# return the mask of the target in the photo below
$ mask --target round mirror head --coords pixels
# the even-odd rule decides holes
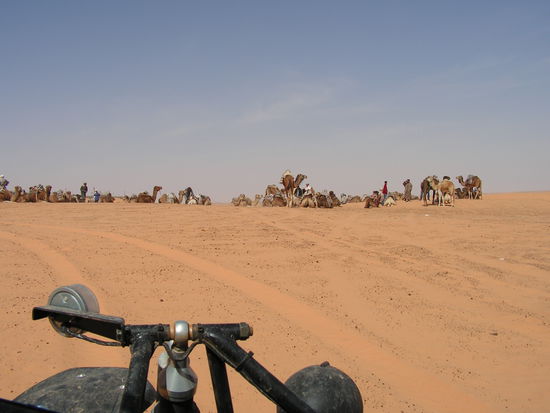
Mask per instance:
[[[81,284],[74,284],[67,286],[59,287],[52,292],[48,300],[48,305],[60,307],[83,312],[99,313],[99,305],[96,297],[92,291],[87,287]],[[67,337],[71,337],[69,334],[65,333],[61,327],[61,323],[53,320],[50,316],[50,322],[54,329],[60,334]],[[71,331],[76,334],[82,333],[82,330],[71,328]]]

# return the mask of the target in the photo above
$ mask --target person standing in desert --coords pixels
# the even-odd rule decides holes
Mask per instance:
[[[88,191],[87,183],[85,181],[81,187],[80,186],[81,197],[80,202],[86,202],[86,195]]]
[[[403,181],[404,191],[404,195],[403,199],[407,202],[411,200],[412,184],[410,181],[410,179],[407,179],[404,183]]]
[[[384,204],[388,196],[388,192],[387,181],[384,181],[384,185],[382,189],[382,192],[383,198],[381,203]]]

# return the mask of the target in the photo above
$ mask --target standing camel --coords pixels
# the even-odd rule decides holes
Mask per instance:
[[[432,205],[435,203],[435,191],[434,189],[433,191],[429,182],[434,180],[438,182],[437,178],[434,174],[433,176],[429,176],[424,179],[421,184],[421,195],[420,199],[423,201],[423,205],[426,206],[428,205],[427,200],[429,195],[429,191],[432,190]]]
[[[298,174],[295,179],[290,173],[290,171],[286,170],[281,179],[281,184],[282,182],[284,188],[283,192],[284,192],[287,198],[287,206],[292,208],[294,198],[294,194],[296,190],[299,186],[303,180],[304,180],[308,177],[302,174]]]
[[[469,175],[466,181],[464,181],[463,176],[457,176],[456,178],[459,182],[465,189],[468,195],[468,199],[482,199],[482,182],[480,178],[476,176]],[[475,191],[475,195],[473,194]]]
[[[427,177],[428,181],[432,189],[436,191],[438,195],[438,206],[441,206],[445,204],[445,195],[449,195],[451,199],[451,206],[455,207],[454,202],[454,197],[455,189],[454,185],[451,180],[446,177],[440,182],[433,177]]]

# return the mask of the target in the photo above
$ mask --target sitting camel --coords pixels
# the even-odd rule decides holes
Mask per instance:
[[[331,208],[333,207],[331,199],[326,195],[322,193],[318,192],[315,195],[317,207],[320,208]]]
[[[244,194],[241,194],[237,197],[232,199],[232,201],[231,201],[234,206],[250,206],[252,205],[252,201]]]
[[[384,202],[383,201],[383,206],[389,207],[397,205],[396,204],[396,203],[393,197],[394,196],[388,196]]]
[[[353,196],[348,196],[346,203],[355,203],[362,202],[362,200],[361,196],[357,195]]]
[[[342,206],[340,201],[335,194],[334,191],[329,191],[329,197],[331,200],[334,207]]]
[[[101,194],[99,200],[100,203],[114,203],[114,198],[110,192],[106,192]]]
[[[316,208],[317,206],[316,197],[311,192],[310,194],[306,194],[302,197],[301,201],[300,206],[306,208]]]
[[[262,206],[267,207],[285,207],[287,204],[287,202],[283,195],[280,192],[273,195],[268,195],[264,198],[262,202]]]
[[[170,194],[165,194],[161,195],[159,199],[159,203],[179,204],[180,202],[177,196],[173,193],[168,193]]]
[[[258,194],[257,195],[256,193],[255,198],[252,202],[252,206],[254,206],[254,207],[259,205],[261,200],[262,200],[262,195]]]
[[[149,195],[148,192],[143,192],[139,194],[138,195],[136,201],[138,203],[154,203],[156,200],[157,195],[160,190],[162,190],[162,186],[154,186],[152,195]]]
[[[23,202],[22,195],[24,192],[21,186],[15,186],[14,189],[13,193],[11,195],[10,201],[13,202]]]
[[[199,199],[198,203],[199,205],[203,205],[207,206],[212,204],[211,199],[209,196],[204,196],[206,195],[199,194]]]
[[[267,186],[265,192],[265,196],[272,195],[274,195],[282,191],[276,186],[277,185],[271,184]]]
[[[10,201],[12,197],[12,192],[6,189],[1,189],[0,192],[0,201]]]
[[[371,196],[367,196],[365,199],[365,203],[364,208],[379,207],[380,204],[382,200],[382,194],[378,191],[373,191],[373,193]]]
[[[193,200],[196,198],[191,187],[188,187],[184,190],[180,190],[178,193],[178,197],[179,203],[184,204],[188,204]],[[196,202],[191,202],[194,203],[198,203]]]

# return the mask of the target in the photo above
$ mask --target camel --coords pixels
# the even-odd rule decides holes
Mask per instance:
[[[10,201],[12,196],[12,192],[6,189],[1,189],[0,192],[0,201]]]
[[[48,200],[49,202],[54,203],[61,202],[59,199],[59,191],[55,191],[51,192]],[[62,195],[62,192],[61,193]]]
[[[201,205],[203,205],[207,206],[212,204],[211,199],[209,196],[204,196],[206,195],[199,194],[199,199],[198,203]]]
[[[281,183],[283,184],[284,189],[283,191],[288,201],[287,206],[292,207],[293,202],[294,194],[297,188],[299,188],[300,183],[308,177],[303,174],[297,174],[296,179],[291,175],[289,170],[286,170],[281,179]]]
[[[31,202],[33,203],[37,202],[37,198],[38,190],[36,186],[31,186],[33,187],[29,187],[29,191],[24,195],[24,199],[23,202]]]
[[[200,200],[199,197],[198,197],[193,194],[191,194],[187,200],[187,205],[198,205]]]
[[[179,198],[173,193],[169,193],[171,194],[163,194],[159,199],[159,203],[163,203],[178,204],[180,203]]]
[[[320,208],[331,208],[333,207],[331,199],[326,195],[322,193],[318,192],[315,195],[317,207]]]
[[[334,191],[329,191],[329,197],[332,202],[333,206],[337,207],[341,206],[341,202],[340,201],[335,194]]]
[[[272,184],[271,184],[267,186],[265,192],[265,196],[272,195],[274,195],[280,192],[280,190],[276,185]]]
[[[433,176],[429,176],[424,179],[421,183],[421,195],[420,199],[423,201],[423,205],[426,206],[428,205],[427,200],[428,199],[429,191],[432,191],[432,206],[435,202],[435,190],[432,189],[430,184],[430,180],[437,180],[437,178],[434,174]]]
[[[23,198],[24,192],[21,186],[15,186],[10,201],[15,202],[24,202]]]
[[[146,192],[141,192],[143,193],[138,194],[136,201],[138,203],[154,203],[156,200],[157,195],[160,190],[162,190],[162,186],[154,186],[152,195],[150,195]]]
[[[427,178],[431,188],[437,192],[438,198],[438,206],[441,206],[445,204],[444,198],[447,194],[451,197],[451,201],[450,205],[454,207],[454,199],[455,187],[453,183],[448,179],[444,179],[440,182],[434,177],[429,177]],[[443,178],[448,178],[447,176]]]
[[[64,196],[66,200],[66,202],[77,203],[79,202],[78,198],[74,195],[72,195],[71,191],[66,191],[64,194]]]
[[[262,206],[267,207],[283,207],[287,206],[287,202],[281,192],[280,192],[273,195],[269,195],[265,196],[262,202]]]
[[[181,204],[189,204],[191,200],[195,199],[195,196],[191,187],[187,187],[187,188],[178,192],[178,199]]]
[[[316,208],[317,206],[317,204],[316,199],[315,199],[313,194],[308,194],[303,196],[301,201],[300,206],[306,208]]]
[[[389,198],[390,196],[394,198],[394,201],[403,200],[404,198],[404,194],[397,191],[392,191],[394,192],[389,192],[388,194]]]
[[[49,202],[52,186],[50,185],[46,185],[43,192],[41,192],[38,194],[39,200]]]
[[[241,194],[237,197],[232,199],[232,201],[231,201],[234,206],[250,206],[252,205],[252,201],[244,194]]]
[[[467,192],[466,188],[457,188],[459,187],[455,188],[455,197],[458,199],[464,199],[468,197],[468,190]]]
[[[256,193],[255,198],[252,202],[252,206],[254,206],[254,207],[259,205],[262,198],[262,195],[258,194],[257,195]]]
[[[396,204],[395,200],[394,200],[393,196],[388,196],[382,205],[388,207],[395,206]]]
[[[382,199],[382,194],[378,191],[373,191],[373,193],[371,196],[367,196],[365,199],[365,203],[364,208],[379,207],[380,204]]]
[[[482,199],[482,183],[481,179],[477,176],[469,175],[465,182],[461,175],[456,177],[459,182],[464,188],[467,192],[469,199]]]
[[[137,202],[137,196],[138,195],[134,194],[130,196],[126,195],[124,195],[122,199],[124,202],[133,203]]]
[[[356,196],[348,196],[347,201],[347,203],[355,203],[362,202],[362,198],[358,195],[354,195]]]
[[[108,192],[100,195],[99,202],[102,203],[112,203],[114,202],[114,198],[110,192]]]

